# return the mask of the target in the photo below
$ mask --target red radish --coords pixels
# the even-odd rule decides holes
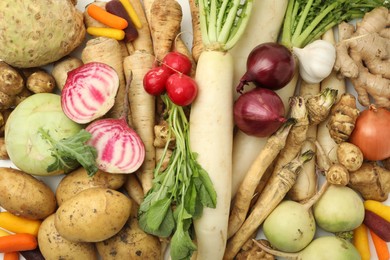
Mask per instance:
[[[196,82],[190,77],[184,74],[176,73],[171,75],[168,79],[166,83],[166,88],[168,96],[174,104],[181,106],[186,106],[190,104],[196,99],[197,93],[198,88]]]
[[[161,94],[165,91],[165,87],[167,79],[169,78],[172,73],[171,72],[167,67],[158,66],[151,69],[146,73],[143,79],[143,83],[145,91],[151,95],[152,95],[156,96]]]
[[[162,62],[162,66],[164,67],[168,67],[171,71],[171,73],[178,72],[180,72],[187,75],[190,73],[192,66],[191,62],[189,58],[183,54],[178,52],[170,52],[168,53],[167,53]]]
[[[96,148],[97,154],[96,161],[99,169],[111,173],[125,174],[135,172],[142,164],[145,158],[145,147],[143,142],[139,135],[131,128],[129,126],[127,122],[127,114],[129,107],[128,100],[128,96],[126,93],[125,98],[125,105],[122,116],[117,119],[111,118],[99,119],[93,122],[86,127],[86,130],[91,133],[92,137],[86,143]],[[126,92],[127,93],[131,82],[131,78],[126,85]]]
[[[61,94],[61,105],[64,113],[73,121],[81,124],[88,123],[106,114],[113,106],[115,101],[115,97],[119,87],[119,77],[115,70],[107,64],[96,62],[90,62],[92,63],[87,63],[69,72],[67,79]]]

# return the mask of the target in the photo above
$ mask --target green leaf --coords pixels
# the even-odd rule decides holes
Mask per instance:
[[[98,170],[96,163],[97,152],[95,148],[85,143],[91,138],[91,134],[84,129],[80,130],[76,135],[66,138],[60,140],[56,140],[51,137],[49,131],[46,131],[40,127],[39,132],[42,138],[48,142],[52,146],[51,153],[55,160],[52,164],[48,166],[48,171],[63,170],[64,172],[68,172],[76,168],[80,164],[84,167],[87,172],[89,176],[93,176]]]
[[[147,222],[148,216],[150,213],[149,211],[140,214],[138,219],[140,228],[145,232],[159,237],[169,237],[172,233],[176,226],[175,222],[171,208],[169,208],[161,224],[158,229],[152,229],[148,226]]]
[[[212,182],[207,173],[207,172],[202,169],[199,173],[200,173],[199,177],[203,184],[198,191],[203,205],[210,208],[214,208],[216,207],[217,199],[217,195],[212,183]]]
[[[189,214],[194,215],[196,211],[197,192],[195,185],[193,182],[194,181],[191,181],[189,186],[185,195],[184,201],[184,205],[186,210]]]
[[[152,203],[148,211],[148,213],[147,224],[150,229],[155,230],[159,229],[160,226],[164,219],[166,215],[168,210],[170,209],[171,203],[172,202],[170,198],[164,198]]]
[[[179,260],[190,259],[193,252],[196,251],[197,247],[196,246],[192,241],[188,231],[183,231],[183,226],[179,224],[177,229],[174,234],[171,240],[171,251],[170,253],[173,260]]]

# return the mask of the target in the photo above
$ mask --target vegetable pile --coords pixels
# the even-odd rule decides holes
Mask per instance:
[[[292,259],[389,259],[390,212],[389,207],[390,177],[389,108],[388,103],[389,3],[378,0],[328,1],[269,0],[197,1],[145,0],[78,1],[65,1],[61,4],[38,0],[34,4],[34,20],[17,4],[4,3],[4,22],[10,26],[1,30],[0,65],[0,160],[0,181],[0,252],[7,259],[101,258],[136,259],[275,259],[280,256]],[[12,32],[17,12],[18,21],[32,25]]]

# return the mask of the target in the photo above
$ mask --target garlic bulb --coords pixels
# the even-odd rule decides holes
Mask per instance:
[[[299,62],[299,72],[302,79],[306,82],[312,84],[321,82],[324,79],[330,74],[333,68],[335,62],[336,56],[336,50],[333,44],[327,41],[323,40],[316,40],[302,48],[293,47],[293,51],[297,58]]]

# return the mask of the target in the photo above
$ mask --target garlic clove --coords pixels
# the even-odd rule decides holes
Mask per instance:
[[[321,82],[324,79],[332,72],[333,68],[336,58],[336,50],[334,45],[324,40],[316,40],[302,48],[293,47],[293,52],[296,56],[299,62],[299,72],[302,79],[306,82],[312,84]]]

